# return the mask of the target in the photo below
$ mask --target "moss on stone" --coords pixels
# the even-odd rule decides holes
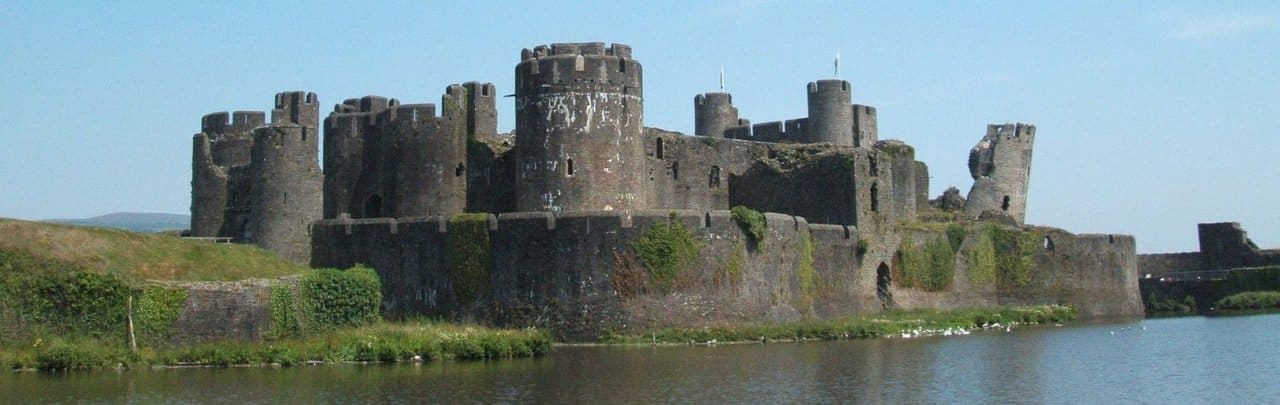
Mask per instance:
[[[996,255],[994,244],[988,233],[981,229],[977,229],[974,234],[975,240],[971,246],[966,256],[966,267],[968,278],[971,284],[976,285],[991,285],[995,282],[997,270]]]
[[[967,233],[967,231],[964,225],[957,223],[951,223],[946,226],[945,231],[953,253],[959,251]]]
[[[651,279],[656,287],[664,291],[668,291],[673,287],[679,273],[696,258],[701,249],[701,245],[683,223],[675,219],[674,215],[668,222],[654,224],[647,229],[645,233],[630,243],[640,262],[648,271]]]
[[[446,254],[448,265],[448,271],[455,296],[459,304],[466,306],[471,305],[485,292],[489,290],[489,273],[491,266],[490,242],[488,227],[488,214],[474,213],[457,214],[449,220],[449,229]]]
[[[745,206],[740,205],[731,208],[731,216],[739,226],[751,239],[753,243],[759,243],[764,240],[767,223],[765,216],[758,211],[749,208]]]
[[[743,267],[746,255],[745,245],[742,241],[738,241],[735,245],[734,251],[731,257],[721,266],[716,275],[716,281],[720,283],[727,283],[730,285],[737,285],[741,284]]]
[[[799,266],[797,274],[798,282],[801,295],[801,307],[805,309],[809,312],[812,312],[813,302],[819,281],[814,266],[814,246],[811,234],[806,232],[802,240],[802,247]]]
[[[1033,273],[1035,266],[1034,254],[1040,242],[1039,236],[1034,232],[1013,228],[1009,228],[995,224],[987,224],[984,229],[991,239],[995,251],[996,271],[998,285],[1004,288],[1026,287],[1033,284]]]
[[[900,243],[898,253],[900,260],[900,264],[897,268],[895,278],[901,286],[911,288],[918,288],[930,291],[941,291],[950,286],[954,273],[954,253],[951,249],[950,244],[946,239],[939,238],[928,241],[922,246],[916,246],[911,238],[907,237]]]
[[[297,315],[297,307],[294,292],[289,286],[281,285],[272,285],[271,290],[270,302],[271,316],[271,324],[268,333],[268,338],[277,339],[301,337],[301,325]]]

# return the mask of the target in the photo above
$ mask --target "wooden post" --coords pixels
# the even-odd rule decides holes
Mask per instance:
[[[131,351],[136,351],[137,349],[136,339],[134,329],[133,316],[133,298],[130,294],[127,299],[127,318],[128,326],[129,346]]]

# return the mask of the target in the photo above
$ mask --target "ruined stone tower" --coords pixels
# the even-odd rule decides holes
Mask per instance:
[[[852,108],[854,128],[853,129],[853,146],[858,147],[870,147],[878,143],[877,112],[875,107],[865,105],[853,104]]]
[[[602,43],[560,43],[523,50],[515,70],[517,179],[516,186],[517,210],[527,211],[625,210],[642,208],[648,196],[647,172],[642,141],[643,121],[642,65],[631,57],[630,46],[615,44],[607,47]]]
[[[985,211],[994,211],[1008,216],[1020,224],[1025,222],[1026,202],[1035,133],[1035,126],[1021,123],[1007,123],[1001,125],[993,124],[989,125],[985,136],[971,151],[969,157],[969,168],[975,183],[969,193],[965,208],[967,215],[977,217]]]
[[[224,237],[238,243],[252,243],[297,262],[308,263],[310,251],[309,224],[320,218],[321,195],[320,188],[322,175],[317,164],[318,144],[318,115],[316,94],[302,92],[277,93],[271,122],[267,124],[265,113],[257,111],[237,111],[231,115],[230,123],[226,112],[208,114],[202,118],[202,132],[193,138],[192,235],[199,237]]]
[[[851,87],[848,81],[840,80],[819,80],[809,83],[807,88],[808,108],[809,139],[813,142],[828,142],[836,145],[847,146],[854,146],[854,127],[853,110],[851,106]]]
[[[248,220],[249,203],[248,172],[253,144],[252,130],[265,124],[265,114],[260,111],[237,111],[231,114],[221,112],[205,115],[201,122],[201,132],[193,137],[193,162],[191,220],[191,235],[198,237],[228,237],[237,240],[242,239]]]
[[[694,102],[695,110],[695,135],[723,138],[725,129],[739,125],[739,113],[737,108],[732,105],[732,97],[729,93],[719,92],[712,92],[695,96]]]
[[[324,218],[335,218],[344,214],[357,218],[400,217],[437,215],[447,216],[465,211],[467,200],[467,141],[478,136],[493,136],[496,132],[495,88],[491,83],[470,82],[447,86],[441,99],[441,116],[436,116],[436,104],[401,104],[398,100],[375,96],[344,100],[325,120],[325,151]]]
[[[319,140],[318,123],[318,101],[314,93],[296,92],[277,93],[271,125],[260,127],[253,131],[252,163],[250,167],[251,191],[247,240],[295,262],[308,263],[310,258],[310,242],[309,227],[311,223],[321,218],[322,176],[317,160]]]

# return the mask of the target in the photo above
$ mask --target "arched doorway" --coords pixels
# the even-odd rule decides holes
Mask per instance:
[[[877,297],[880,301],[883,308],[889,309],[897,307],[894,302],[890,291],[891,281],[891,271],[889,266],[881,261],[877,269],[877,276],[876,291]]]
[[[372,194],[366,200],[363,209],[363,218],[378,218],[382,217],[382,199],[376,194]]]

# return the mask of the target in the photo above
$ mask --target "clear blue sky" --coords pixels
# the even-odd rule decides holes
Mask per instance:
[[[744,117],[760,122],[805,116],[805,83],[832,75],[833,54],[842,53],[843,77],[853,82],[855,102],[878,106],[881,138],[897,138],[916,146],[918,158],[930,165],[932,196],[953,185],[968,191],[967,153],[990,123],[1021,121],[1038,125],[1027,220],[1076,232],[1135,234],[1140,252],[1195,250],[1197,221],[1239,221],[1262,247],[1280,247],[1280,6],[1280,2],[1043,2],[877,3],[733,0],[692,4],[687,1],[630,2],[629,6],[558,2],[323,3],[273,4],[213,2],[154,6],[100,2],[2,2],[0,10],[0,112],[5,122],[0,128],[0,216],[32,219],[91,216],[116,211],[189,212],[191,137],[204,113],[238,109],[267,110],[276,91],[302,89],[317,92],[325,106],[368,93],[395,97],[404,102],[437,102],[446,85],[471,80],[492,81],[503,95],[510,92],[520,49],[550,42],[595,41],[629,43],[645,69],[646,125],[690,133],[693,95],[716,88],[721,64],[727,72],[727,85]],[[500,104],[500,131],[512,129],[512,104]]]

